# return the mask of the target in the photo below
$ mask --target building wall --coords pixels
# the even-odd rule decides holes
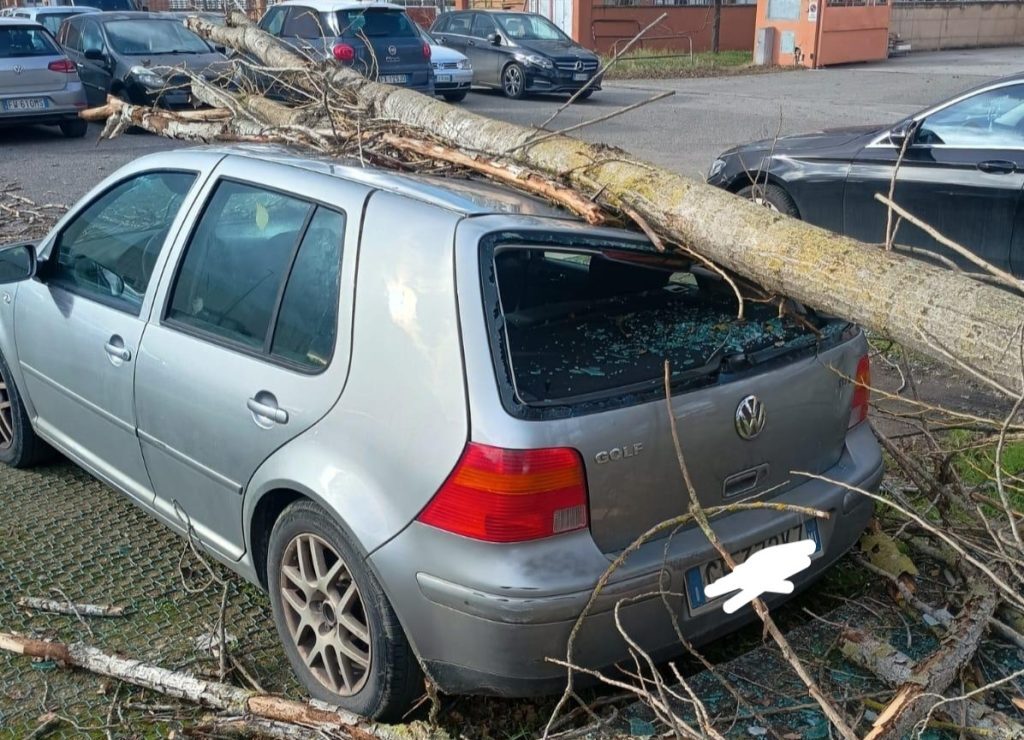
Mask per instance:
[[[913,51],[1024,44],[1024,2],[1010,1],[959,3],[925,0],[921,2],[903,2],[894,4],[892,11],[891,30],[910,42]]]
[[[572,35],[577,42],[591,49],[605,53],[610,52],[617,41],[623,45],[663,13],[667,13],[667,18],[646,34],[632,49],[688,51],[691,38],[694,52],[711,50],[711,25],[713,8],[708,6],[628,5],[608,5],[593,3],[588,0],[575,0]],[[750,50],[753,46],[756,5],[723,5],[720,29],[720,50]]]

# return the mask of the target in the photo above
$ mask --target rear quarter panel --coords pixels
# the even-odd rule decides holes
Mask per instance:
[[[293,489],[321,503],[341,521],[365,552],[370,553],[409,524],[445,480],[462,451],[469,432],[452,254],[458,215],[402,196],[379,191],[370,196],[364,216],[358,255],[349,377],[338,402],[323,420],[270,457],[256,472],[246,492],[243,517],[247,533],[259,499],[277,488]]]

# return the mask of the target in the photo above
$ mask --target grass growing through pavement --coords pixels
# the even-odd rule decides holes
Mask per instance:
[[[983,486],[981,490],[995,500],[998,496],[995,481],[995,463],[997,442],[986,440],[983,444],[978,442],[978,437],[968,432],[957,430],[950,433],[949,439],[956,449],[960,449],[953,459],[953,464],[966,485],[971,486]],[[1007,441],[1003,447],[1001,463],[1004,486],[1011,505],[1017,512],[1024,512],[1024,484],[1021,480],[1024,475],[1024,441]],[[996,513],[994,509],[985,511],[989,515]]]
[[[688,54],[651,49],[647,50],[631,51],[621,57],[606,73],[605,79],[639,79],[693,77],[706,77],[774,71],[780,68],[752,65],[752,53],[748,51],[727,51],[714,54],[710,52],[695,53],[692,62]],[[606,63],[610,57],[605,57],[601,62]],[[666,54],[673,54],[673,56],[661,56]]]

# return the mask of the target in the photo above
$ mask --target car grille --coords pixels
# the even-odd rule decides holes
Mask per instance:
[[[443,63],[434,63],[433,66],[434,69],[442,69],[453,70],[458,68],[458,62],[445,62]]]
[[[598,65],[597,60],[577,60],[568,60],[556,61],[556,66],[560,71],[573,72],[577,71],[586,72],[592,72],[597,69]],[[577,70],[578,61],[582,66]]]

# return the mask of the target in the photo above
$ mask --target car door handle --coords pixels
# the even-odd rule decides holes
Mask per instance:
[[[121,338],[115,335],[104,345],[105,352],[112,358],[125,362],[130,362],[132,355],[131,351],[125,347]]]
[[[247,408],[255,415],[269,419],[275,423],[280,424],[287,424],[289,417],[287,411],[278,407],[275,400],[268,394],[258,394],[257,397],[247,399]],[[264,400],[257,400],[262,397]]]
[[[475,46],[476,44],[476,42],[472,40],[468,40],[467,43],[467,45],[471,46]]]
[[[995,174],[1008,174],[1016,171],[1016,167],[1013,162],[1002,160],[989,160],[977,163],[977,169],[983,172]]]

